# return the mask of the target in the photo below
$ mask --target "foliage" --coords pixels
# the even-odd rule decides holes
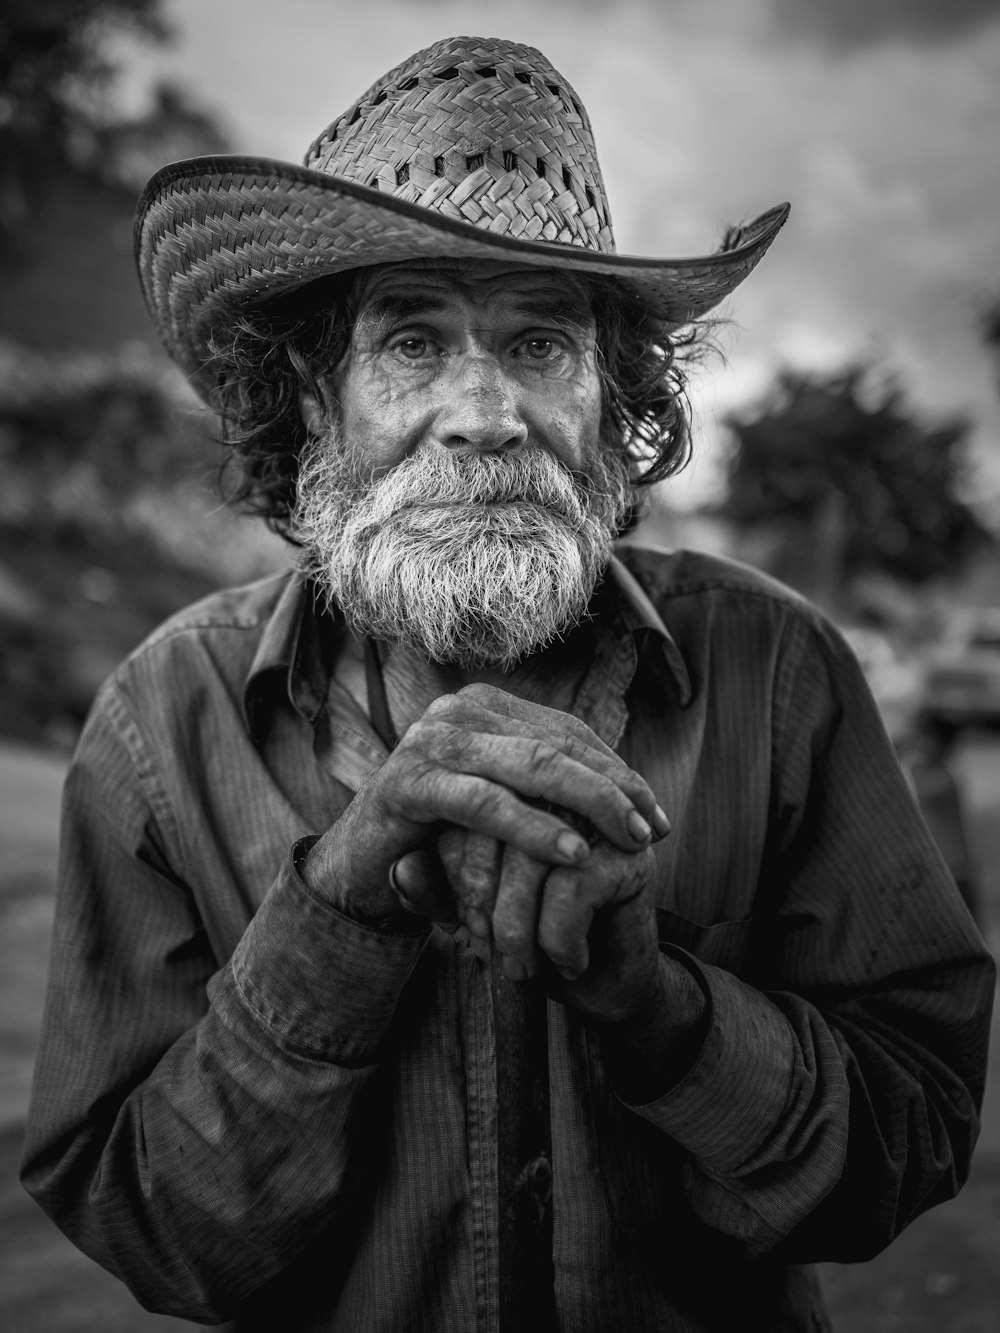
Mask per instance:
[[[9,344],[0,348],[0,454],[6,482],[0,494],[0,520],[5,527],[50,534],[98,529],[108,540],[127,523],[128,501],[148,485],[167,486],[195,462],[194,440],[185,437],[173,388],[157,362],[143,348],[117,354],[41,355]]]
[[[214,481],[219,461],[214,421],[196,404],[177,371],[139,344],[111,353],[38,354],[12,344],[0,344],[0,462],[5,480],[0,492],[0,527],[27,543],[86,544],[108,550],[140,539],[151,543],[173,561],[219,580],[249,576],[272,564],[274,547],[243,535],[257,527],[221,508]]]
[[[152,99],[147,112],[129,120],[118,120],[101,129],[95,137],[95,144],[99,146],[98,158],[103,179],[138,188],[163,164],[187,157],[225,152],[228,148],[226,137],[212,116],[193,104],[182,90],[168,83],[159,83],[152,91]]]
[[[958,572],[986,539],[985,529],[961,493],[966,482],[964,458],[968,427],[962,419],[928,424],[913,417],[892,381],[877,382],[865,367],[855,366],[825,376],[783,371],[766,400],[754,410],[728,419],[735,446],[728,460],[722,514],[740,529],[769,529],[778,535],[772,567],[784,577],[807,571],[835,586],[863,574],[885,574],[915,583]]]
[[[125,122],[114,107],[113,97],[122,37],[149,43],[163,43],[170,32],[160,13],[161,0],[6,0],[0,11],[0,241],[8,244],[28,227],[35,210],[44,203],[68,169],[104,180],[136,182],[130,169],[141,141],[147,142],[154,157],[156,143],[174,144],[179,138],[184,152],[218,151],[222,136],[209,118],[191,106],[177,89],[165,88],[156,92],[157,103],[147,115]]]
[[[278,568],[283,558],[262,527],[220,506],[212,481],[217,459],[212,429],[175,370],[139,345],[113,354],[40,354],[0,343],[0,467],[5,481],[0,491],[0,735],[71,745],[97,685],[122,657],[170,613],[222,583],[256,577]]]

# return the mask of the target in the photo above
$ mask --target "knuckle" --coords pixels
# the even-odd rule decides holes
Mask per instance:
[[[605,839],[602,839],[592,847],[590,860],[587,869],[588,873],[587,878],[595,883],[602,883],[612,880],[617,881],[624,871],[630,858],[628,854]]]
[[[528,773],[534,778],[543,778],[552,771],[560,757],[559,753],[548,741],[534,740],[529,743],[525,757],[525,766]]]
[[[495,838],[467,832],[463,841],[463,858],[467,866],[494,875],[498,873],[502,849],[500,842]]]
[[[532,947],[534,940],[534,930],[522,917],[505,911],[499,905],[493,916],[494,937],[501,952],[522,952]]]
[[[559,738],[559,745],[562,752],[574,761],[589,767],[594,767],[595,751],[569,732],[562,732]]]
[[[459,699],[488,704],[493,701],[503,693],[497,687],[481,682],[466,685],[459,690],[454,697]]]
[[[387,781],[391,780],[394,786],[416,789],[425,784],[441,771],[439,765],[430,758],[422,747],[405,751],[398,750],[380,771]]]
[[[605,843],[595,859],[591,891],[596,906],[612,903],[622,903],[637,895],[648,881],[652,862],[652,854],[648,848],[639,853],[626,853]]]
[[[402,744],[406,744],[408,750],[416,750],[440,760],[451,761],[468,742],[468,734],[465,729],[455,726],[452,721],[440,716],[431,717],[426,713],[410,727]]]
[[[650,849],[646,848],[640,854],[625,857],[625,863],[620,871],[616,898],[634,897],[651,885],[656,862]]]
[[[426,762],[414,767],[413,780],[410,787],[414,801],[429,813],[446,811],[451,797],[454,779],[452,774],[435,763]]]
[[[577,747],[581,754],[593,755],[598,754],[605,757],[612,756],[617,758],[588,724],[573,714],[563,714],[560,720],[568,739]]]
[[[474,828],[484,823],[489,823],[502,812],[504,796],[500,789],[485,781],[472,782],[463,797],[463,804],[470,826]]]
[[[401,739],[395,755],[405,755],[416,749],[427,749],[439,727],[436,719],[432,717],[429,708],[423,715],[412,722]]]
[[[479,906],[493,899],[498,883],[498,878],[495,872],[485,865],[463,863],[458,867],[457,877],[463,899],[471,905]]]
[[[447,693],[434,698],[424,711],[420,720],[426,719],[431,722],[450,717],[462,710],[458,694]]]

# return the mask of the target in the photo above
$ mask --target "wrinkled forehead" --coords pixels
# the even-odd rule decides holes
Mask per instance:
[[[476,310],[486,314],[520,313],[586,329],[593,328],[591,292],[584,280],[573,274],[543,268],[488,261],[441,259],[390,264],[369,268],[359,275],[353,302],[357,322],[381,319],[390,313],[448,308]]]

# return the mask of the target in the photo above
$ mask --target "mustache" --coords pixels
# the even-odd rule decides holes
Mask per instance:
[[[581,489],[588,479],[564,466],[559,460],[542,450],[520,450],[516,453],[453,455],[443,451],[419,452],[407,457],[382,476],[371,479],[366,519],[375,524],[390,520],[407,510],[453,504],[473,506],[527,504],[544,510],[576,527],[586,521],[587,511]]]
[[[434,447],[422,448],[383,469],[333,427],[302,456],[294,530],[304,549],[300,567],[341,610],[356,633],[403,645],[428,660],[473,667],[512,665],[560,636],[584,616],[598,578],[609,558],[614,534],[634,494],[626,458],[601,450],[585,458],[577,470],[546,449],[525,445],[509,452],[459,454]]]

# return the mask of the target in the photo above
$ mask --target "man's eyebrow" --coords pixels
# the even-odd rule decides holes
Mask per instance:
[[[356,327],[362,326],[368,335],[378,340],[389,325],[413,319],[421,315],[434,313],[444,309],[445,303],[442,298],[431,293],[411,294],[399,293],[373,297],[369,302],[365,303],[356,320]]]
[[[540,293],[517,299],[514,308],[517,314],[526,316],[545,324],[580,332],[588,332],[593,326],[593,317],[589,306],[584,300],[561,294],[544,294]]]
[[[361,309],[355,327],[363,328],[366,336],[377,342],[390,326],[445,310],[448,304],[442,297],[431,292],[391,293],[372,297]],[[572,294],[542,292],[513,297],[511,311],[516,316],[577,333],[589,333],[593,327],[593,318],[587,301]]]

